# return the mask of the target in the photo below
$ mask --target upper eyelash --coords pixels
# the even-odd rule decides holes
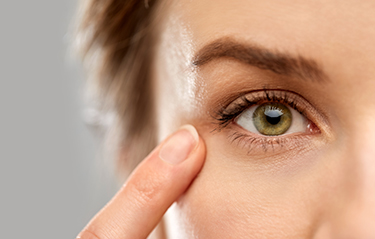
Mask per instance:
[[[213,130],[215,131],[219,131],[226,127],[239,115],[248,108],[252,106],[261,104],[263,102],[276,102],[288,104],[291,107],[306,117],[305,110],[304,108],[297,105],[296,97],[293,97],[293,94],[289,92],[281,90],[272,90],[264,89],[261,91],[254,91],[250,93],[244,94],[235,100],[241,103],[236,103],[232,102],[225,106],[221,108],[213,115],[211,115],[214,119],[218,127]],[[227,109],[231,104],[235,104],[233,109],[228,111]],[[264,92],[263,96],[255,96],[255,94],[260,92]],[[252,96],[252,99],[248,99],[249,96]]]

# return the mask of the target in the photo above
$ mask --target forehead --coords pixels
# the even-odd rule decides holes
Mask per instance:
[[[337,40],[337,37],[346,36],[340,41],[350,42],[356,39],[356,36],[374,34],[374,27],[375,19],[374,15],[375,5],[375,1],[337,1],[333,0],[315,1],[300,1],[292,0],[286,1],[268,0],[264,1],[246,0],[231,0],[233,1],[221,0],[214,1],[206,0],[182,0],[172,6],[171,13],[178,14],[181,20],[190,27],[199,44],[203,44],[211,38],[223,35],[230,35],[232,34],[259,42],[276,44],[281,46],[297,39],[304,40],[303,43],[314,43],[316,40],[323,41],[327,44]]]
[[[375,1],[337,1],[333,0],[315,1],[300,1],[292,0],[286,1],[268,0],[264,1],[248,0],[219,0],[215,1],[205,0],[179,0],[170,4],[168,15],[170,15],[169,28],[173,28],[175,33],[174,40],[189,42],[195,48],[188,53],[192,54],[216,38],[231,36],[237,39],[265,46],[273,49],[286,50],[292,53],[296,53],[319,58],[332,57],[332,53],[355,57],[359,54],[375,53],[375,45],[373,41],[375,37]]]

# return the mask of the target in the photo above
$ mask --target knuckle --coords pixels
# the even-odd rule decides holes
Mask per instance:
[[[87,229],[83,230],[76,238],[77,239],[104,239],[106,238],[101,238],[99,237],[93,232]]]
[[[156,196],[157,192],[156,193],[157,190],[151,185],[145,183],[141,183],[137,182],[132,185],[132,190],[131,194],[133,195],[133,199],[139,204],[143,206],[143,205],[150,204]]]
[[[153,178],[153,180],[149,180],[147,179],[134,182],[130,185],[131,189],[131,194],[136,201],[136,203],[143,207],[146,206],[151,206],[159,200],[157,200],[160,195],[160,193],[163,189],[163,181],[164,181],[163,177],[156,177],[158,178]]]

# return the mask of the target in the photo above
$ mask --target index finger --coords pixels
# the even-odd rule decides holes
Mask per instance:
[[[203,165],[205,157],[205,146],[194,127],[190,125],[185,125],[167,139],[147,156],[144,161],[140,164],[117,194],[112,199],[89,223],[77,238],[86,239],[125,239],[146,238],[161,219],[163,215],[170,206],[188,187]]]

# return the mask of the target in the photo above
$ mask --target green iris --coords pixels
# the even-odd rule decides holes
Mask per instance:
[[[253,121],[254,125],[259,132],[264,135],[273,136],[281,135],[287,131],[291,125],[292,121],[292,115],[289,109],[285,105],[278,103],[266,103],[261,105],[256,108],[253,114]]]

